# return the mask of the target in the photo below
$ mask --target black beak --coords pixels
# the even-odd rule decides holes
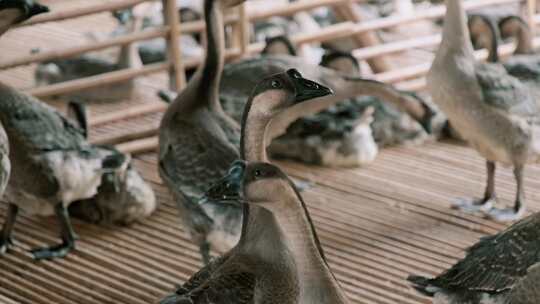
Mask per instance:
[[[38,3],[33,3],[29,8],[28,14],[28,18],[42,13],[46,13],[50,11],[48,7],[40,4]]]
[[[329,95],[333,94],[333,90],[313,81],[303,78],[301,74],[295,69],[289,69],[287,73],[294,85],[296,90],[296,97],[295,102],[298,103],[308,100]]]
[[[212,185],[206,192],[204,196],[206,200],[221,202],[242,201],[242,188],[244,173],[246,165],[245,161],[235,161],[229,170],[228,174]]]

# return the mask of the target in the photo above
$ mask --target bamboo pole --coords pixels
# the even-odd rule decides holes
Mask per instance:
[[[250,43],[250,23],[247,11],[247,5],[244,1],[238,8],[239,20],[237,24],[238,38],[239,45],[240,51],[241,56],[247,56]]]
[[[147,103],[140,105],[132,106],[121,111],[114,112],[101,114],[96,117],[90,117],[89,124],[91,127],[95,127],[106,124],[111,123],[118,121],[125,120],[135,117],[158,112],[164,112],[167,108],[167,104],[163,102],[157,102],[153,103]]]
[[[157,149],[159,142],[157,137],[149,137],[151,138],[146,138],[130,142],[120,144],[115,147],[122,153],[128,153],[132,155],[144,153],[149,152],[153,152]]]
[[[139,32],[124,35],[112,38],[106,40],[73,47],[60,50],[55,50],[43,51],[38,53],[21,56],[21,57],[0,62],[0,70],[11,68],[18,66],[31,64],[36,62],[51,61],[49,60],[68,58],[88,52],[94,51],[106,48],[129,44],[135,41],[164,37],[168,33],[169,29],[168,27],[160,27]]]
[[[363,17],[357,12],[356,8],[352,2],[346,2],[334,5],[334,11],[338,17],[343,20],[351,21],[357,24],[361,24]],[[380,45],[382,42],[374,31],[370,31],[368,32],[360,32],[356,33],[353,37],[356,42],[357,47],[364,47],[369,46]],[[377,57],[376,58],[372,58],[367,61],[374,73],[384,72],[389,70],[392,68],[390,64],[385,57]]]
[[[87,7],[77,8],[61,11],[53,12],[41,15],[36,16],[18,26],[21,27],[33,25],[37,24],[42,23],[65,20],[93,14],[117,10],[126,9],[132,7],[136,5],[144,2],[148,2],[150,0],[118,0],[116,1],[110,1],[103,3]]]
[[[180,90],[184,87],[186,82],[185,73],[180,45],[180,23],[178,11],[176,4],[176,0],[162,0],[163,6],[164,24],[171,28],[166,40],[167,42],[167,58],[172,63],[169,69],[169,85],[170,89],[176,91]]]
[[[146,65],[141,68],[134,68],[121,70],[97,75],[80,79],[73,80],[47,86],[32,88],[24,91],[37,97],[42,97],[60,95],[86,89],[117,83],[124,82],[136,77],[160,72],[166,70],[170,67],[170,63],[166,62],[167,63],[158,63],[150,65]]]
[[[111,136],[98,139],[92,141],[93,144],[102,145],[112,145],[121,143],[125,143],[143,138],[151,137],[157,135],[158,129],[154,127],[151,127],[139,130],[118,136]]]
[[[19,58],[11,59],[8,61],[0,62],[0,69],[11,68],[20,65],[28,64],[58,58],[63,58],[77,55],[90,51],[94,51],[109,47],[117,46],[131,42],[154,38],[163,37],[169,33],[169,27],[160,27],[150,30],[146,30],[140,33],[134,33],[104,41],[76,47],[65,50],[55,50],[29,55],[25,55]],[[328,37],[329,33],[327,29],[340,26],[340,24],[333,25],[325,28],[318,33],[308,34],[309,40],[298,39],[303,43],[318,42],[347,37],[359,33],[388,28],[399,25],[426,19],[434,19],[443,16],[444,12],[444,8],[439,6],[434,8],[419,10],[412,16],[395,16],[387,17],[355,24],[352,28],[341,34]],[[472,3],[466,2],[466,6],[470,9],[474,9],[482,7],[492,3],[498,4],[518,2],[522,0],[478,0]],[[196,21],[182,24],[181,33],[196,33],[204,30],[205,26],[203,21]],[[303,3],[304,1],[294,3],[294,13],[299,8],[309,8],[326,3],[340,3],[345,0],[325,0],[314,3],[309,2],[309,6]],[[262,50],[261,43],[249,45],[249,52],[252,53],[258,50]],[[536,24],[540,23],[540,15],[534,15],[532,18]],[[261,15],[249,15],[249,21],[257,20]],[[228,16],[227,18],[229,23],[235,22],[236,16]],[[280,9],[272,11],[276,13],[290,13]],[[344,26],[348,26],[349,22],[343,22]],[[302,4],[304,6],[299,6],[295,3]]]
[[[529,26],[533,34],[535,33],[536,24],[535,19],[536,14],[537,10],[537,5],[536,1],[538,0],[527,0],[527,20],[529,24]]]

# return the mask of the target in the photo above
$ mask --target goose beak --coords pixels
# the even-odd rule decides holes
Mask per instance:
[[[287,73],[294,85],[296,89],[296,95],[295,102],[298,103],[320,97],[322,97],[333,94],[333,90],[320,84],[310,80],[303,78],[301,74],[295,69],[289,69]]]
[[[206,192],[200,203],[211,201],[227,203],[231,203],[235,202],[242,201],[242,188],[244,173],[246,165],[245,161],[235,161],[229,170],[228,174],[212,185]]]
[[[29,11],[28,18],[42,13],[46,13],[50,11],[48,7],[40,4],[38,3],[34,3],[31,7],[30,5]]]

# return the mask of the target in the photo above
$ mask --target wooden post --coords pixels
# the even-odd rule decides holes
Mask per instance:
[[[180,46],[180,20],[175,0],[162,0],[163,8],[164,22],[170,29],[169,35],[166,39],[167,43],[167,58],[172,64],[169,70],[170,89],[176,91],[180,90],[186,85],[185,75]]]
[[[357,12],[353,1],[348,1],[341,4],[334,5],[334,10],[337,16],[344,21],[351,21],[355,23],[359,23],[362,21],[362,17]],[[368,32],[360,33],[354,36],[354,38],[357,44],[357,47],[361,47],[372,46],[381,44],[380,39],[376,36],[376,32]],[[387,60],[383,57],[378,57],[367,60],[367,61],[374,73],[378,73],[387,71],[391,69],[391,66]]]
[[[238,10],[239,16],[239,20],[237,25],[239,37],[239,44],[241,56],[247,55],[250,42],[250,30],[249,26],[250,26],[246,3],[244,2],[239,6]]]
[[[536,1],[538,0],[527,0],[527,20],[529,24],[531,30],[533,34],[534,34],[536,26],[535,18],[537,10],[537,5]]]

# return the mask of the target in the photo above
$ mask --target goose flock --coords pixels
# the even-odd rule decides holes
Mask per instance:
[[[532,31],[521,17],[480,13],[467,16],[462,0],[447,0],[441,44],[427,76],[428,97],[400,90],[391,85],[365,78],[363,66],[351,53],[337,49],[298,49],[287,35],[291,22],[281,19],[256,24],[253,35],[266,43],[261,55],[226,64],[226,10],[242,4],[247,0],[203,0],[201,10],[184,7],[178,11],[183,21],[205,20],[204,40],[201,36],[183,36],[181,44],[194,46],[183,55],[204,53],[201,67],[188,73],[188,85],[178,92],[160,91],[160,97],[169,103],[159,127],[159,150],[156,170],[173,197],[183,222],[205,265],[169,295],[163,295],[159,303],[166,304],[328,304],[351,303],[329,265],[304,199],[302,186],[270,161],[274,158],[286,158],[310,164],[339,167],[363,166],[376,160],[380,147],[423,142],[443,127],[465,141],[485,159],[487,175],[485,191],[481,199],[461,199],[451,204],[453,208],[501,221],[514,223],[497,234],[482,238],[465,252],[465,257],[433,279],[413,274],[408,277],[410,286],[436,303],[461,304],[540,304],[540,212],[526,216],[524,177],[526,165],[540,163],[540,56],[534,52]],[[56,216],[61,243],[29,252],[36,261],[62,259],[75,250],[78,237],[71,223],[71,216],[99,225],[127,225],[147,218],[159,207],[151,186],[138,174],[131,157],[112,146],[91,144],[88,140],[89,126],[85,106],[87,102],[130,98],[138,83],[134,81],[71,94],[66,116],[43,101],[0,82],[0,195],[8,204],[0,237],[0,258],[13,248],[13,229],[20,211],[37,216]],[[166,57],[166,45],[154,42],[147,44],[136,42],[123,45],[117,58],[111,61],[87,55],[45,62],[36,67],[36,84],[50,84],[148,64]],[[33,0],[0,0],[0,34],[49,9]],[[142,3],[128,10],[114,13],[120,27],[112,36],[162,24],[155,7]],[[496,209],[495,170],[499,164],[513,167],[517,186],[513,208]],[[501,41],[515,39],[516,52],[503,60],[498,52]],[[307,13],[294,17],[298,26],[315,27],[319,24]],[[473,47],[488,49],[487,63],[476,60]],[[305,54],[319,54],[317,60],[301,57]]]

